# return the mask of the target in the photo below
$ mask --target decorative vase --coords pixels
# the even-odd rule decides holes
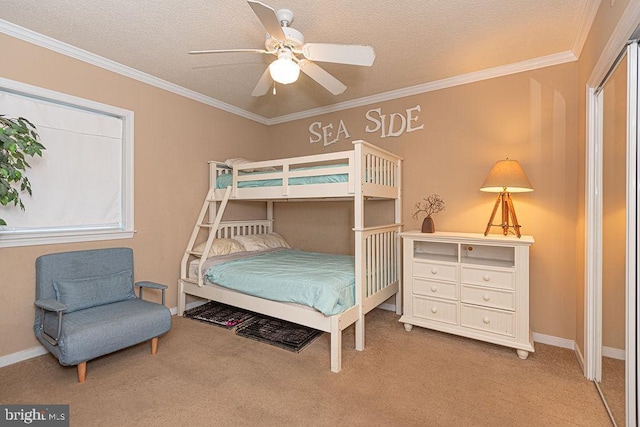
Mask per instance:
[[[433,220],[431,216],[427,216],[423,221],[422,226],[422,232],[425,233],[434,233],[435,231],[435,225]]]

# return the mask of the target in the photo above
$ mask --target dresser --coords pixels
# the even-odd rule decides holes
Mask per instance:
[[[446,232],[424,233],[417,231],[399,233],[403,240],[403,314],[400,319],[407,331],[412,331],[413,325],[515,348],[519,357],[525,360],[534,347],[529,325],[529,249],[535,240],[530,236],[509,236]]]

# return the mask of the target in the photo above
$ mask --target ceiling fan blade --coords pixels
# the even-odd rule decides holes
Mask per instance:
[[[308,43],[303,46],[302,52],[305,58],[313,61],[339,63],[352,65],[367,66],[371,66],[375,59],[375,53],[373,47],[366,45],[349,45],[337,44],[315,43]]]
[[[245,52],[254,53],[269,54],[273,54],[276,52],[272,52],[262,49],[224,49],[220,50],[205,50],[189,51],[189,54],[201,54],[224,53],[232,53]]]
[[[283,42],[286,40],[286,36],[278,20],[275,10],[268,6],[258,1],[248,0],[249,4],[271,37]]]
[[[302,59],[298,63],[302,72],[303,72],[322,86],[333,94],[338,95],[344,92],[346,89],[345,85],[315,63]]]
[[[272,84],[272,80],[270,74],[268,66],[267,68],[259,80],[257,84],[251,94],[251,95],[255,97],[259,97],[265,95],[269,90]]]

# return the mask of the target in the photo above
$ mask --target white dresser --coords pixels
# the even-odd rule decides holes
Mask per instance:
[[[400,233],[403,240],[403,315],[400,319],[407,331],[411,331],[414,325],[515,348],[519,357],[525,360],[534,349],[529,323],[529,248],[535,242],[531,236],[510,236],[447,232],[425,233],[412,231]]]

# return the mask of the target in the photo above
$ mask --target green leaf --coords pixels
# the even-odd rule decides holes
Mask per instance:
[[[30,195],[32,194],[31,185],[27,177],[23,172],[30,167],[25,157],[42,156],[42,151],[46,149],[44,145],[40,143],[36,127],[25,117],[10,118],[0,113],[0,204],[5,206],[11,203],[24,210],[24,205],[20,197],[20,192],[26,192]],[[0,225],[6,225],[5,221],[0,218]]]

